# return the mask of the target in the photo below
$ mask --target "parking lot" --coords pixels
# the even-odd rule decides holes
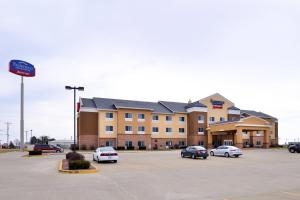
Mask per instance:
[[[44,157],[28,158],[20,157],[26,153],[18,152],[4,153],[0,154],[0,193],[1,199],[35,199],[40,196],[44,199],[71,199],[132,199],[136,200],[143,199],[225,199],[229,200],[240,199],[300,199],[300,175],[299,171],[300,161],[300,154],[292,154],[284,150],[244,150],[244,155],[239,158],[210,157],[206,160],[199,159],[195,160],[186,158],[182,159],[179,151],[135,152],[119,152],[120,158],[118,164],[108,163],[100,164],[93,162],[100,170],[95,174],[62,174],[57,172],[59,160],[64,159],[64,154],[56,155],[51,155]],[[91,160],[92,152],[84,152],[87,159]]]

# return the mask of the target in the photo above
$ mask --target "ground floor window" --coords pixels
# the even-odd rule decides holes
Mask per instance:
[[[257,146],[261,146],[261,141],[257,141],[256,144]]]
[[[145,146],[144,141],[138,141],[138,146],[140,147],[144,147]]]
[[[126,147],[132,147],[132,141],[126,141],[125,144]]]
[[[199,141],[198,144],[200,146],[204,146],[204,141]]]
[[[106,146],[113,146],[113,141],[106,141]]]
[[[166,141],[166,146],[172,146],[172,141]]]
[[[184,146],[185,145],[185,141],[179,141],[179,146]]]

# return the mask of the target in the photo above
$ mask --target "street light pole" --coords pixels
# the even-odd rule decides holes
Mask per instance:
[[[65,86],[65,89],[70,90],[74,90],[74,144],[73,149],[75,152],[76,148],[76,90],[83,91],[84,91],[84,87],[77,87]]]

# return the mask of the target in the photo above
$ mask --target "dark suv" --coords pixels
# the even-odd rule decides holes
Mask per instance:
[[[57,152],[57,153],[65,151],[63,149],[57,146],[45,144],[37,144],[35,145],[34,146],[34,150],[36,151],[51,152]]]
[[[300,143],[295,143],[297,144],[292,144],[288,146],[288,148],[289,152],[293,153],[298,152],[296,153],[300,153]]]

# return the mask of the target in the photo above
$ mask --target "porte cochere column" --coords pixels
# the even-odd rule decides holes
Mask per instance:
[[[242,130],[241,128],[237,128],[236,134],[234,136],[234,146],[238,147],[239,148],[243,148],[243,135]]]

